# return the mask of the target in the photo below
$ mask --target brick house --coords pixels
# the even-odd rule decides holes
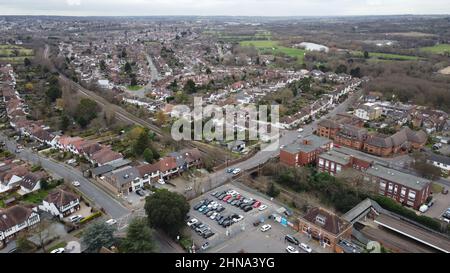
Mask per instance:
[[[280,150],[280,162],[293,167],[303,166],[316,161],[318,155],[333,148],[333,144],[331,140],[319,136],[311,135],[300,140],[294,143],[287,145]]]
[[[304,233],[311,238],[320,242],[321,246],[325,247],[329,247],[334,250],[339,241],[343,239],[351,240],[352,228],[352,224],[349,222],[339,217],[335,214],[324,209],[315,207],[309,210],[305,216],[299,218],[299,231]]]
[[[367,134],[368,134],[367,130],[365,128],[361,128],[351,125],[344,125],[340,131],[335,135],[334,142],[337,144],[355,149],[360,150],[363,148],[364,142],[367,138]]]

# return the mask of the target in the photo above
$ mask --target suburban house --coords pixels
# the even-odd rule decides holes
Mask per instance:
[[[381,107],[376,106],[374,103],[365,103],[367,104],[363,104],[362,106],[355,110],[355,116],[356,116],[361,119],[368,121],[374,120],[380,117],[382,113],[382,111]]]
[[[293,167],[303,166],[316,161],[318,155],[333,148],[333,144],[331,140],[321,137],[314,135],[312,135],[301,139],[294,143],[284,146],[280,151],[280,162]]]
[[[39,190],[41,187],[41,180],[47,176],[44,172],[37,172],[35,173],[30,173],[23,177],[22,182],[21,180],[20,186],[21,188],[19,193],[23,194],[23,195]]]
[[[114,188],[113,189],[119,193],[126,195],[131,192],[137,189],[136,187],[140,187],[141,184],[140,179],[140,174],[137,168],[129,166],[112,171],[103,175],[104,181]]]
[[[42,205],[38,206],[40,210],[45,211],[51,214],[60,218],[61,219],[80,209],[80,197],[74,193],[70,192],[60,189],[56,189],[48,194],[48,195],[43,201]]]
[[[322,247],[329,247],[334,250],[336,246],[340,240],[345,239],[350,240],[352,233],[352,224],[333,213],[321,208],[316,207],[309,210],[304,216],[299,218],[299,230],[307,235],[311,238],[318,241]]]
[[[443,173],[449,174],[450,172],[450,157],[446,156],[439,155],[432,153],[434,154],[430,154],[427,159],[427,162],[441,169]]]
[[[13,163],[8,164],[2,163],[1,162],[0,171],[0,193],[5,192],[20,186],[21,180],[22,182],[23,177],[29,173],[29,171],[26,165],[17,165]]]
[[[123,155],[120,153],[114,151],[110,148],[109,147],[105,147],[93,153],[90,159],[91,163],[95,165],[96,163],[99,167],[106,164],[110,164],[115,162],[120,161],[123,159]]]
[[[431,181],[426,179],[392,169],[377,164],[376,163],[364,172],[364,180],[378,185],[378,193],[391,198],[402,204],[418,209],[427,199],[431,192]]]
[[[22,206],[17,205],[6,209],[0,209],[0,247],[4,244],[8,242],[9,239],[17,235],[21,231],[28,228],[33,226],[40,222],[40,218],[38,213],[34,209]]]

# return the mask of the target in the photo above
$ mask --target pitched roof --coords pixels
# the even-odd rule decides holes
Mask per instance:
[[[61,189],[56,189],[48,194],[46,198],[44,199],[46,202],[55,204],[57,207],[61,207],[66,205],[80,198],[79,196],[71,192],[66,191]]]
[[[143,164],[136,167],[141,177],[145,176],[144,175],[153,173],[159,170],[160,164],[156,163],[152,164]]]
[[[318,126],[325,127],[325,128],[338,129],[340,127],[339,124],[332,120],[328,119],[323,119],[325,120],[321,120],[318,124]]]
[[[104,164],[124,157],[123,156],[121,153],[116,152],[112,150],[109,147],[105,147],[100,150],[94,153],[91,158],[96,162],[100,164]]]
[[[41,172],[36,172],[38,173],[30,173],[28,174],[24,177],[23,178],[20,185],[29,190],[32,190],[41,179],[45,177],[45,173]]]
[[[315,207],[309,210],[307,214],[302,218],[310,223],[320,227],[330,233],[337,235],[347,228],[350,224],[349,222],[339,217],[335,214],[320,208]]]
[[[0,231],[4,231],[19,224],[24,222],[30,217],[32,213],[32,209],[22,206],[17,205],[3,210],[0,210]]]
[[[162,172],[164,172],[173,169],[177,168],[177,166],[176,159],[172,157],[165,157],[161,159],[158,162],[159,166],[159,170]]]

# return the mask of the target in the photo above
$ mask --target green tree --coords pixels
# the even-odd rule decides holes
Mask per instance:
[[[99,251],[103,247],[111,247],[115,242],[113,234],[114,234],[115,229],[111,226],[101,221],[102,222],[97,222],[93,224],[86,228],[86,229],[83,233],[82,241],[87,247],[86,251],[88,252],[95,253]]]
[[[369,58],[369,52],[368,51],[364,51],[364,58],[367,59]]]
[[[47,179],[46,180],[45,178],[41,180],[40,184],[42,189],[45,190],[49,189],[50,187],[50,185]]]
[[[74,117],[76,122],[83,128],[85,128],[93,119],[97,117],[98,105],[95,101],[89,99],[83,98],[78,105],[76,109]]]
[[[189,79],[186,83],[183,88],[183,91],[188,94],[191,94],[196,93],[197,89],[196,88],[195,82],[191,79]]]
[[[348,69],[346,65],[342,64],[341,64],[336,68],[335,73],[339,74],[343,73],[347,73],[347,69]]]
[[[66,131],[70,124],[70,120],[68,116],[64,114],[64,115],[61,116],[60,125],[61,126],[59,126],[62,131]]]
[[[269,189],[267,191],[267,195],[268,195],[275,198],[276,197],[280,194],[280,190],[273,184],[275,183],[272,183],[269,185]]]
[[[131,76],[130,85],[132,86],[136,86],[138,84],[137,81],[136,76],[134,74]]]
[[[206,74],[208,74],[208,75],[212,73],[211,69],[208,67],[206,69]]]
[[[17,252],[20,253],[32,253],[37,249],[36,245],[29,240],[28,240],[26,235],[22,235],[18,237],[16,241],[17,248]]]
[[[126,237],[121,244],[120,250],[125,253],[151,253],[155,251],[155,246],[152,235],[152,231],[149,226],[145,218],[136,218],[131,221],[128,227]]]
[[[54,102],[57,100],[55,99],[61,98],[62,94],[62,91],[56,86],[53,85],[48,88],[46,92],[46,95],[50,101],[50,102]]]
[[[24,58],[24,65],[26,66],[30,66],[31,64],[31,63],[30,59],[26,58]]]
[[[162,189],[157,191],[152,195],[146,198],[146,200],[144,208],[148,217],[148,220],[151,227],[160,229],[167,233],[170,236],[174,238],[179,234],[180,230],[185,226],[185,218],[190,208],[189,204],[184,196],[177,193],[171,192],[165,189]]]
[[[351,69],[350,74],[352,77],[356,77],[360,78],[362,76],[361,72],[360,67],[355,67],[357,68]]]
[[[129,62],[125,62],[127,63],[124,65],[124,72],[128,74],[130,74],[132,72],[132,68],[130,63]]]
[[[140,134],[136,141],[134,142],[133,147],[133,153],[137,156],[139,156],[143,154],[146,148],[148,148],[150,141],[149,135],[149,131],[146,127]]]
[[[146,162],[151,163],[153,162],[153,153],[151,149],[150,148],[146,148],[144,151],[143,155]]]

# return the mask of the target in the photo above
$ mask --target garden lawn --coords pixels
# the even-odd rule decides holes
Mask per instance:
[[[369,58],[385,60],[393,60],[410,61],[414,61],[419,60],[419,57],[415,56],[406,55],[394,54],[385,53],[369,52]],[[354,55],[356,57],[363,57],[363,52],[359,51],[352,51],[352,55]]]
[[[450,44],[439,44],[434,46],[428,47],[422,47],[421,50],[427,52],[435,54],[444,54],[445,52],[449,52],[450,54]]]
[[[137,85],[133,85],[135,86],[128,86],[127,89],[131,91],[137,91],[143,88],[144,87]]]

